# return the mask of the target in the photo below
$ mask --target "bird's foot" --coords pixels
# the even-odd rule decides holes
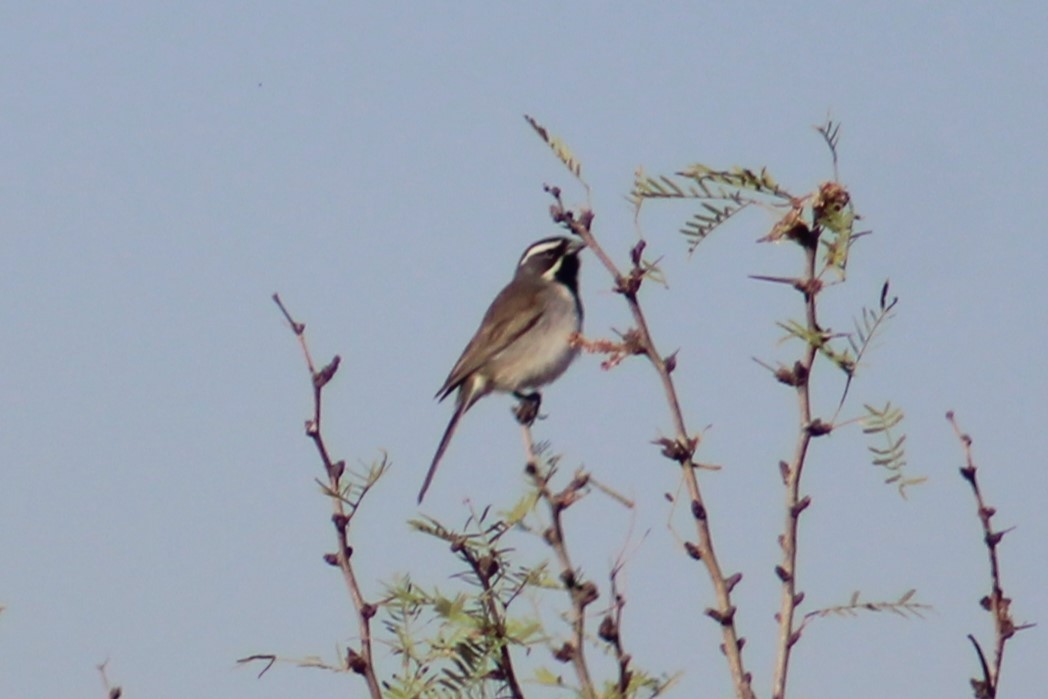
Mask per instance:
[[[532,425],[535,420],[539,418],[539,411],[541,404],[541,394],[537,392],[528,393],[514,392],[514,396],[520,401],[513,411],[516,418],[520,424],[528,426]]]

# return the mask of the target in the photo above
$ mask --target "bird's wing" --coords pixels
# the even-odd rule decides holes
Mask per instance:
[[[534,289],[524,288],[518,282],[510,292],[510,285],[503,289],[489,307],[477,331],[464,350],[436,396],[442,400],[458,387],[464,380],[493,357],[505,349],[535,325],[542,314],[541,293],[534,293]]]

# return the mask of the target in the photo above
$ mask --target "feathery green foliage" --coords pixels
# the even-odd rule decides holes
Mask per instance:
[[[906,487],[926,482],[927,477],[907,477],[902,470],[907,464],[904,447],[906,439],[905,433],[898,436],[898,428],[904,417],[903,411],[887,402],[882,409],[865,403],[866,415],[862,418],[863,432],[869,435],[879,435],[884,446],[879,447],[871,445],[867,447],[873,457],[873,465],[887,469],[890,474],[885,480],[886,484],[898,483],[900,495],[906,498]]]
[[[847,603],[814,610],[804,615],[804,623],[816,618],[823,618],[831,616],[846,617],[855,617],[861,612],[889,612],[905,618],[915,617],[923,618],[923,613],[933,608],[928,604],[912,601],[916,594],[916,590],[912,589],[906,592],[896,600],[870,602],[861,600],[860,591],[855,591]]]
[[[695,164],[671,175],[648,176],[643,169],[637,169],[629,198],[638,217],[644,200],[695,200],[700,208],[684,224],[680,231],[689,241],[689,255],[711,233],[730,219],[752,205],[758,204],[766,206],[791,201],[791,197],[764,168],[758,171],[737,167],[727,170],[717,170],[701,164]]]
[[[525,590],[546,584],[548,577],[544,563],[534,567],[516,565],[511,558],[513,549],[502,544],[502,538],[510,529],[505,520],[491,517],[489,508],[478,514],[471,514],[462,530],[454,530],[429,517],[409,522],[415,530],[446,542],[464,566],[454,577],[468,588],[450,595],[437,588],[425,589],[404,577],[388,585],[383,608],[386,613],[382,624],[390,637],[393,652],[401,657],[401,671],[386,685],[390,697],[485,697],[502,695],[512,672],[508,654],[511,648],[527,648],[543,642],[544,636],[538,620],[508,616],[509,607]]]
[[[581,164],[563,140],[554,135],[531,116],[525,114],[524,118],[539,136],[551,149],[556,156],[565,166],[588,190],[588,186],[582,177],[581,170]]]

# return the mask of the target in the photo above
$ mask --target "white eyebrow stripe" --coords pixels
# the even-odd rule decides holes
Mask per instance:
[[[555,263],[547,271],[542,274],[542,278],[548,281],[552,281],[562,266],[563,262],[563,257],[557,259]]]
[[[563,244],[561,240],[555,240],[544,243],[535,245],[528,249],[519,263],[522,265],[533,256],[540,254],[559,247]]]

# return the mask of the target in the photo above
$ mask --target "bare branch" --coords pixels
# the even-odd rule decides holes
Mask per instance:
[[[572,562],[565,540],[562,515],[565,510],[582,497],[589,480],[588,475],[580,470],[564,489],[555,493],[550,488],[550,480],[555,472],[554,468],[543,469],[540,465],[530,430],[531,421],[521,420],[526,462],[526,472],[537,489],[540,499],[547,504],[550,518],[550,525],[543,534],[543,539],[553,550],[558,560],[560,569],[560,579],[571,599],[572,609],[570,620],[572,631],[572,640],[555,651],[556,660],[573,664],[580,687],[579,691],[585,699],[595,699],[598,695],[590,674],[585,655],[585,608],[599,597],[599,593],[595,583],[584,581]]]
[[[971,437],[960,429],[953,412],[949,411],[946,416],[954,430],[964,452],[965,464],[960,470],[960,474],[970,485],[977,503],[977,512],[983,531],[983,540],[988,552],[991,580],[991,593],[980,600],[980,605],[993,615],[995,635],[994,651],[992,663],[988,662],[981,647],[972,635],[968,635],[978,655],[983,673],[982,679],[972,677],[971,682],[976,699],[994,699],[997,695],[1006,642],[1018,631],[1033,627],[1032,623],[1016,625],[1010,611],[1011,600],[1003,591],[997,548],[1003,538],[1010,530],[994,530],[991,520],[996,513],[995,508],[986,504],[977,479],[977,467],[973,459]]]
[[[798,400],[798,415],[799,425],[794,453],[790,461],[780,464],[785,490],[785,519],[783,532],[779,539],[782,555],[781,563],[775,569],[781,583],[781,596],[780,609],[776,616],[779,626],[776,658],[773,677],[772,694],[773,699],[784,699],[791,651],[800,637],[800,629],[795,627],[794,619],[797,608],[803,599],[803,594],[797,592],[796,569],[798,546],[798,528],[800,515],[810,502],[810,497],[800,497],[801,477],[810,443],[815,434],[811,428],[814,422],[812,413],[810,383],[812,369],[820,347],[817,342],[806,342],[802,356],[792,373]],[[805,255],[804,272],[799,286],[804,289],[805,313],[805,330],[811,337],[819,337],[823,332],[818,322],[816,298],[822,287],[817,285],[808,286],[811,281],[817,279],[816,270],[818,248],[816,236],[795,239],[802,247]]]
[[[337,552],[324,555],[325,561],[341,570],[347,590],[354,606],[360,637],[360,652],[351,649],[346,653],[349,669],[364,676],[372,699],[381,699],[381,689],[374,669],[370,625],[370,621],[376,612],[376,607],[365,601],[351,564],[352,549],[348,541],[349,524],[361,500],[388,465],[385,460],[361,489],[351,509],[347,512],[343,481],[345,461],[333,461],[324,441],[321,426],[323,389],[336,373],[341,360],[337,354],[329,364],[317,371],[313,362],[304,333],[305,325],[294,320],[276,293],[272,297],[298,339],[304,354],[313,389],[313,417],[306,421],[306,434],[313,442],[322,461],[328,481],[326,491],[332,503],[332,522],[335,528],[338,544]]]
[[[96,666],[100,674],[103,685],[106,692],[107,699],[121,699],[123,692],[121,686],[111,684],[107,674],[107,668],[109,660],[108,659]]]

